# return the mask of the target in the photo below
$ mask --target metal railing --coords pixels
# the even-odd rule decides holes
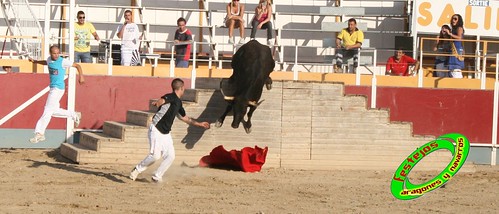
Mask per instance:
[[[462,73],[466,73],[475,74],[475,76],[481,80],[480,85],[481,89],[485,89],[486,83],[486,74],[493,74],[496,72],[487,72],[487,58],[494,58],[494,55],[489,54],[488,51],[489,44],[499,44],[499,41],[477,40],[472,40],[462,39],[458,41],[465,43],[475,43],[477,47],[482,47],[482,52],[478,48],[471,53],[475,54],[466,54],[467,52],[465,50],[465,54],[459,55],[465,58],[465,61],[470,58],[474,59],[475,63],[474,70],[461,70]],[[437,38],[420,37],[420,41],[419,52],[419,57],[420,67],[422,68],[423,64],[423,60],[424,56],[442,56],[446,57],[455,56],[451,53],[436,53],[432,51],[425,51],[425,45],[430,41],[436,41]],[[423,75],[421,72],[418,78],[418,87],[422,87],[423,83]],[[439,39],[441,41],[447,41],[452,42],[457,40],[454,39]],[[450,72],[447,70],[439,70],[433,69],[433,71],[446,72]]]

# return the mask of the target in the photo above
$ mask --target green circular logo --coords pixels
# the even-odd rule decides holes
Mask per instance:
[[[398,168],[393,177],[391,183],[391,192],[397,199],[404,200],[409,200],[417,198],[428,192],[433,191],[447,182],[456,174],[466,161],[469,151],[470,145],[468,139],[463,135],[456,133],[452,133],[450,134],[445,134],[415,150],[412,154],[407,157]],[[425,183],[417,185],[411,183],[408,178],[410,171],[414,168],[416,164],[429,154],[440,149],[448,149],[454,157],[444,170],[438,175],[436,177]]]

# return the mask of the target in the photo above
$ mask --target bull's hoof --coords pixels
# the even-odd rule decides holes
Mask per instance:
[[[265,84],[267,90],[271,90],[272,88],[272,84]]]
[[[233,127],[231,128],[237,129],[239,126],[239,124],[233,125],[235,124],[230,125]]]
[[[245,127],[245,130],[247,134],[250,134],[252,130],[251,131],[251,127]]]
[[[215,124],[215,127],[218,128],[222,127],[223,123],[217,120]]]

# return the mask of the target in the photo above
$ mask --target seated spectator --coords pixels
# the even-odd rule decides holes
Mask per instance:
[[[234,28],[239,28],[240,34],[241,40],[240,38],[239,44],[244,44],[245,40],[244,33],[244,5],[240,4],[240,0],[232,0],[227,6],[227,14],[224,22],[225,26],[229,28],[229,43],[232,44],[234,43],[234,39],[233,34]]]
[[[273,32],[271,20],[272,16],[272,8],[271,4],[272,3],[267,0],[260,0],[258,5],[255,10],[255,15],[251,23],[252,23],[252,27],[250,39],[254,40],[256,35],[256,31],[259,29],[267,29],[267,43],[268,45],[272,45]]]
[[[12,73],[12,66],[2,66],[3,72],[1,73]]]
[[[439,36],[438,36],[434,47],[433,50],[439,54],[450,54],[451,52],[451,41],[447,40],[439,40],[442,39],[449,39],[451,38],[449,34],[447,32],[451,31],[451,28],[447,25],[443,25],[440,32]],[[433,72],[433,77],[450,77],[450,73],[441,70],[448,70],[448,56],[436,56],[435,59],[435,64],[434,68],[441,71],[437,71]]]
[[[336,46],[337,50],[336,55],[336,63],[334,69],[335,73],[342,73],[342,68],[343,60],[348,59],[353,57],[353,64],[354,68],[358,68],[358,63],[359,49],[361,46],[364,39],[364,35],[362,31],[357,28],[357,24],[355,18],[348,19],[348,27],[342,30],[338,35],[336,41]]]
[[[389,58],[386,65],[386,73],[395,76],[409,76],[413,74],[417,71],[418,71],[419,65],[418,60],[416,60],[411,57],[405,55],[404,51],[400,48],[395,52],[395,55],[390,57]],[[410,72],[409,69],[410,65],[415,67]]]

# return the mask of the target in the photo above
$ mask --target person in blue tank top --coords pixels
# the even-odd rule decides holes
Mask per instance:
[[[75,128],[80,124],[81,115],[78,113],[60,108],[60,101],[65,91],[65,82],[64,80],[66,72],[66,68],[71,67],[75,67],[79,74],[79,83],[83,84],[85,81],[83,76],[83,72],[79,64],[74,63],[67,59],[65,59],[60,56],[59,57],[60,51],[58,46],[50,46],[50,56],[45,60],[37,60],[29,59],[30,62],[37,64],[48,65],[50,81],[50,88],[43,114],[36,124],[35,132],[35,136],[29,140],[32,143],[37,143],[45,140],[45,131],[52,117],[72,118],[75,123]]]
[[[452,17],[450,22],[451,26],[451,32],[447,28],[445,33],[449,34],[451,39],[455,39],[451,44],[452,56],[449,57],[448,62],[448,67],[450,71],[450,77],[455,78],[463,78],[461,70],[464,69],[464,57],[458,57],[464,53],[464,50],[461,39],[462,40],[464,36],[463,20],[461,14],[454,14]]]

